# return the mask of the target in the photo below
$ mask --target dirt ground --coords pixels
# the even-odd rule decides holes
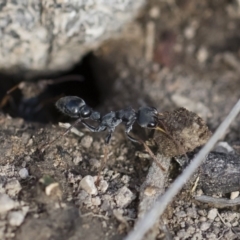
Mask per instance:
[[[69,121],[56,112],[51,116],[54,107],[52,104],[45,113],[42,108],[31,122],[24,120],[25,115],[18,112],[16,119],[3,112],[0,116],[1,127],[0,136],[1,146],[0,155],[0,239],[44,240],[51,239],[123,239],[132,228],[139,214],[140,192],[151,164],[151,159],[140,147],[133,144],[126,138],[123,127],[118,127],[108,148],[108,163],[101,173],[99,187],[92,184],[97,177],[104,151],[104,140],[106,133],[91,133],[79,125],[79,136],[71,133],[54,143],[42,153],[39,149],[47,142],[56,138],[64,129],[56,125],[58,121]],[[154,106],[160,111],[172,111],[180,106],[196,113],[204,120],[211,131],[215,130],[239,98],[240,80],[240,31],[240,1],[215,0],[209,1],[172,0],[174,1],[150,1],[137,20],[123,30],[124,34],[113,40],[105,42],[102,47],[94,52],[89,62],[92,70],[91,76],[95,79],[93,93],[97,90],[97,94],[91,94],[91,100],[85,100],[103,114],[129,106],[136,108],[146,105]],[[195,201],[194,196],[204,194],[199,186],[194,193],[190,192],[193,184],[189,182],[168,208],[157,227],[160,231],[153,236],[149,235],[145,239],[240,239],[240,211],[238,206],[219,208]],[[240,137],[239,115],[223,140],[230,146],[239,145]],[[21,96],[17,95],[9,100],[23,103],[23,97],[27,99],[41,90],[37,84],[27,83],[22,91]],[[168,187],[182,170],[181,166],[172,158],[164,188]],[[25,113],[32,114],[31,106],[27,106]],[[230,194],[217,194],[228,199]],[[133,133],[140,135],[140,130],[136,128]],[[37,122],[37,119],[43,119],[47,124]],[[68,95],[75,95],[74,91]]]

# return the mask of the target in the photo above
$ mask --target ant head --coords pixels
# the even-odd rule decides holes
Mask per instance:
[[[158,120],[157,116],[158,112],[157,112],[156,108],[150,107],[140,107],[137,113],[137,121],[140,126],[146,128],[156,128],[157,124],[158,124]]]
[[[88,117],[92,114],[90,113],[89,115],[89,109],[85,109],[86,104],[84,100],[76,96],[67,96],[59,99],[56,103],[56,107],[63,113],[73,118],[78,118],[84,116],[88,116]],[[83,110],[82,112],[82,108],[84,108]]]

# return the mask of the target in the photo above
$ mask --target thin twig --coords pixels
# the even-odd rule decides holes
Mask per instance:
[[[183,172],[174,182],[169,188],[164,195],[160,197],[152,207],[146,214],[144,217],[137,222],[133,231],[129,233],[125,240],[139,240],[143,238],[145,233],[153,226],[162,214],[168,205],[173,199],[181,189],[184,185],[190,178],[194,172],[200,165],[201,163],[217,142],[226,132],[230,125],[239,113],[240,109],[240,99],[238,101],[226,118],[221,124],[205,146],[202,148],[198,154],[189,165]]]

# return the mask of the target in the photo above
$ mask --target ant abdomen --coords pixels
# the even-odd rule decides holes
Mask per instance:
[[[56,103],[56,107],[63,113],[73,118],[77,118],[81,117],[81,108],[86,105],[85,101],[82,99],[76,96],[67,96],[59,99]]]

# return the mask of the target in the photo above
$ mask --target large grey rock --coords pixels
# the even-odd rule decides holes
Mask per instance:
[[[140,0],[136,1],[132,0],[91,0],[87,1],[83,0],[70,0],[66,1],[60,0],[16,0],[12,1],[6,0],[0,0],[0,70],[18,74],[19,70],[28,72],[28,74],[33,75],[44,73],[49,73],[67,69],[77,62],[87,52],[99,46],[102,41],[117,33],[120,28],[126,23],[135,17],[140,7],[144,4],[145,0]]]

